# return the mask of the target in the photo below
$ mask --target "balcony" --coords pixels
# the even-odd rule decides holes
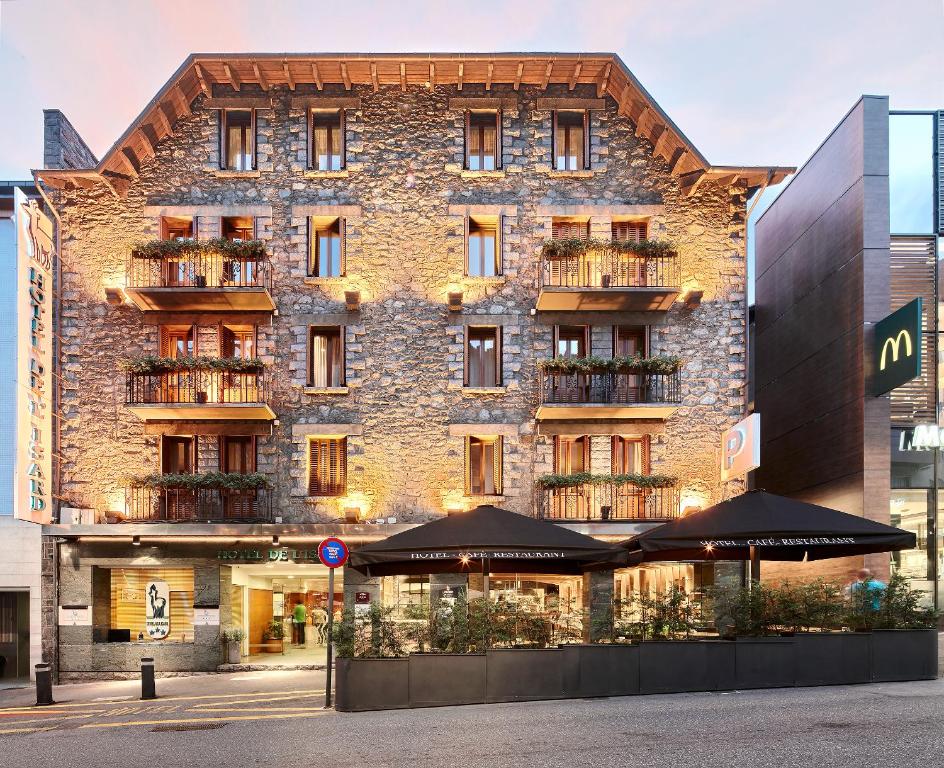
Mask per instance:
[[[127,264],[125,293],[141,311],[273,311],[275,306],[272,296],[272,265],[261,241],[236,242],[222,239],[204,241],[188,240],[155,241],[133,250]]]
[[[586,372],[546,369],[540,374],[541,402],[535,417],[540,421],[596,419],[666,419],[676,412],[682,401],[679,370],[651,371],[590,370]],[[665,366],[671,368],[672,364],[668,361]],[[579,363],[583,361],[562,361]]]
[[[545,487],[542,492],[541,516],[547,520],[565,522],[595,521],[599,522],[626,521],[670,520],[680,517],[678,489],[673,487],[639,487],[631,484],[612,481],[578,483],[563,487]]]
[[[571,240],[552,241],[546,242],[543,251],[543,279],[536,307],[537,311],[667,311],[680,293],[680,270],[678,256],[666,243],[649,242],[634,244]]]
[[[272,518],[272,491],[265,487],[249,488],[212,488],[156,487],[143,483],[132,483],[125,491],[125,512],[121,522],[270,522]]]
[[[175,420],[202,421],[272,421],[276,415],[269,406],[270,386],[268,371],[257,361],[233,359],[194,358],[171,360],[163,358],[146,358],[127,363],[125,402],[131,412],[144,422]]]

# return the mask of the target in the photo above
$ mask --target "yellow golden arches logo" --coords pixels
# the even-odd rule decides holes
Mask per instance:
[[[879,371],[886,369],[886,355],[889,348],[892,350],[892,362],[898,362],[900,345],[903,339],[904,342],[905,357],[910,357],[913,353],[912,341],[910,334],[906,329],[902,329],[895,337],[888,337],[883,344],[880,359]]]

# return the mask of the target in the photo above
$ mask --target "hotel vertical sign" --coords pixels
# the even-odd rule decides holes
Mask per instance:
[[[52,352],[53,336],[53,224],[35,203],[16,189],[15,194],[17,262],[17,337],[16,388],[16,477],[14,489],[15,517],[39,523],[50,523],[52,514],[52,423],[53,363]]]
[[[874,396],[880,396],[900,386],[921,375],[922,357],[922,299],[919,297],[905,305],[876,324],[875,334],[872,378],[873,384],[872,388]]]

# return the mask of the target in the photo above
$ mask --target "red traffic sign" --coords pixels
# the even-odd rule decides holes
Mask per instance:
[[[347,546],[341,539],[334,537],[329,537],[321,542],[318,547],[318,552],[319,558],[325,566],[332,569],[343,566],[346,562],[349,555],[349,551]]]

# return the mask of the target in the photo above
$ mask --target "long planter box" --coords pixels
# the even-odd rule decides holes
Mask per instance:
[[[936,630],[903,630],[866,633],[800,634],[790,637],[740,639],[736,641],[650,641],[629,645],[574,645],[551,649],[495,649],[478,655],[420,654],[394,659],[338,659],[336,709],[351,711],[570,698],[842,684],[931,679],[937,676],[938,642]]]

